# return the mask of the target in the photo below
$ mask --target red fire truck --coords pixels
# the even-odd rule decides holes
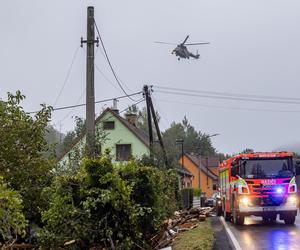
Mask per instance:
[[[225,220],[229,221],[232,220],[236,224],[244,224],[244,220],[245,216],[253,215],[263,217],[263,221],[275,221],[279,213],[279,219],[283,220],[287,224],[294,224],[298,206],[297,187],[295,179],[295,165],[299,169],[298,165],[293,163],[293,154],[288,152],[269,152],[267,153],[243,153],[230,158],[221,163],[219,167],[219,177],[221,193],[222,210]]]

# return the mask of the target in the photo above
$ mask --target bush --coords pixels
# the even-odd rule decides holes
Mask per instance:
[[[201,195],[201,189],[199,188],[193,188],[193,197],[200,197]]]
[[[46,142],[45,137],[46,128],[50,118],[51,112],[51,108],[43,105],[41,110],[33,117],[24,110],[20,104],[25,98],[18,90],[15,95],[8,93],[7,101],[0,100],[0,136],[1,140],[0,147],[0,174],[9,187],[18,192],[21,196],[24,202],[24,206],[23,211],[27,219],[31,222],[40,223],[40,209],[45,204],[41,194],[43,187],[48,186],[51,179],[51,175],[50,171],[53,167],[52,157],[46,158],[46,152],[50,149]]]
[[[146,212],[144,216],[142,216],[138,222],[139,229],[143,234],[143,238],[147,239],[155,232],[159,229],[163,220],[173,214],[178,207],[179,196],[178,193],[178,176],[173,170],[164,171],[156,168],[139,165],[133,161],[119,168],[119,175],[128,182],[132,187],[132,198],[134,202],[144,208]]]
[[[98,159],[85,159],[82,167],[77,175],[72,177],[68,176],[57,177],[50,188],[44,190],[49,195],[49,208],[41,214],[45,226],[39,233],[39,244],[44,249],[57,249],[69,240],[75,240],[74,249],[83,249],[95,246],[100,247],[122,249],[135,249],[137,245],[141,246],[146,249],[150,249],[149,240],[152,234],[159,230],[164,219],[173,213],[177,206],[176,198],[178,194],[176,190],[178,182],[176,174],[170,171],[163,171],[152,167],[142,166],[133,161],[118,167],[113,165],[107,154]]]
[[[25,236],[26,232],[25,230],[27,225],[27,222],[24,215],[22,211],[23,208],[21,196],[15,191],[9,189],[3,181],[2,177],[0,175],[0,245],[1,247],[1,242],[6,243],[4,242],[19,238],[17,236]]]

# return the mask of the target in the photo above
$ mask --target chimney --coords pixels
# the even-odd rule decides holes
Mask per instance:
[[[117,105],[118,100],[116,99],[113,100],[113,105],[112,109],[115,113],[119,114],[119,111]]]
[[[132,113],[127,113],[126,115],[125,113],[126,120],[130,123],[136,127],[137,117],[137,115]]]

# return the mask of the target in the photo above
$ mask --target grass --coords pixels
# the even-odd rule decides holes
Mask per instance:
[[[174,250],[211,250],[213,246],[214,236],[214,234],[211,223],[209,219],[207,219],[204,221],[199,223],[199,225],[195,228],[191,230],[184,232],[180,233],[175,240],[173,245],[172,248]]]

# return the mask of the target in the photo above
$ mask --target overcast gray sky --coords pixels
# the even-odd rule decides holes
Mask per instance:
[[[201,1],[156,0],[148,1],[134,0],[120,1],[115,0],[105,1],[55,0],[50,1],[32,0],[2,0],[0,11],[1,44],[0,49],[0,70],[1,98],[5,99],[7,91],[14,92],[19,89],[27,96],[24,106],[27,111],[38,110],[40,102],[53,105],[62,87],[73,57],[80,44],[80,36],[86,37],[86,6],[95,5],[95,18],[99,26],[111,60],[120,78],[132,92],[142,90],[143,83],[180,88],[246,94],[279,96],[299,98],[300,22],[300,1],[253,0],[249,1]],[[161,124],[163,130],[173,121],[180,121],[185,115],[197,129],[210,134],[221,133],[212,139],[219,152],[230,153],[238,152],[246,147],[264,151],[300,142],[300,104],[280,104],[247,102],[172,95],[153,92],[155,105],[162,117]],[[70,76],[55,107],[85,102],[85,52],[80,48],[77,52]],[[175,56],[170,54],[172,46],[153,44],[155,40],[180,43],[189,33],[191,42],[210,42],[210,45],[189,47],[194,52],[198,49],[201,55],[201,60],[185,60],[177,61]],[[52,122],[58,130],[61,121],[63,132],[70,130],[74,125],[72,116],[78,115],[84,117],[84,107],[78,109],[53,112]],[[122,95],[121,91],[106,80],[99,72],[95,72],[96,100]],[[96,57],[96,64],[115,85],[112,76],[99,48]],[[120,109],[127,107],[132,102],[124,99],[119,102]],[[98,114],[103,109],[103,104],[97,104],[96,109]],[[299,111],[299,112],[268,112],[261,109],[276,111]]]

